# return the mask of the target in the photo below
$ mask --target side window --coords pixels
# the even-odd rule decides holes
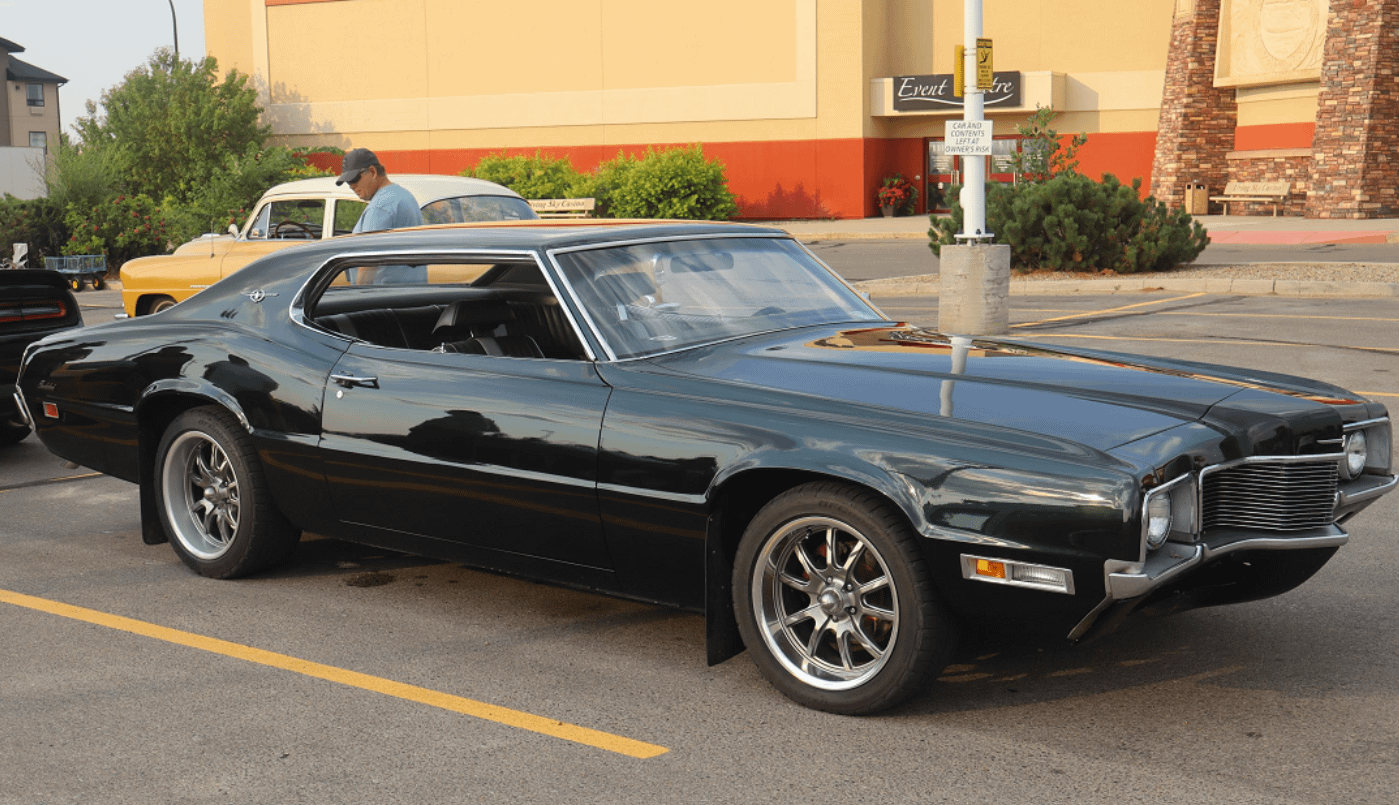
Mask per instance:
[[[320,199],[275,200],[261,208],[248,235],[250,240],[316,240],[320,238],[324,219],[325,201]]]
[[[367,204],[363,201],[342,199],[335,202],[334,223],[333,235],[350,234]]]
[[[460,282],[462,277],[488,273],[495,279],[512,274],[524,279],[540,274],[535,262],[510,256],[497,263],[471,262],[471,257],[455,263],[420,266],[361,264],[344,266],[320,294],[305,307],[314,325],[376,346],[430,352],[531,359],[582,360],[589,355],[563,307],[545,284],[496,283],[476,288]]]

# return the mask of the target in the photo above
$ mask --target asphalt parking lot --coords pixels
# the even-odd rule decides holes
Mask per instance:
[[[0,805],[79,802],[288,803],[624,802],[651,803],[866,801],[909,803],[1392,803],[1399,780],[1399,533],[1399,495],[1389,495],[1347,525],[1353,539],[1311,582],[1277,599],[1136,623],[1096,643],[1073,647],[1005,635],[972,634],[935,688],[885,717],[852,719],[803,710],[768,688],[745,655],[707,669],[702,618],[308,536],[288,566],[250,579],[225,583],[192,575],[167,547],[141,543],[135,486],[61,466],[31,437],[0,459]],[[1109,295],[1011,297],[1012,335],[1026,339],[1283,371],[1328,380],[1399,408],[1399,314],[1391,301],[1141,292]],[[936,298],[874,298],[891,316],[935,324]],[[114,291],[81,295],[89,323],[117,313]]]

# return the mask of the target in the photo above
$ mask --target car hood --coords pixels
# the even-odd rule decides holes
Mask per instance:
[[[762,336],[653,358],[650,362],[671,371],[791,393],[831,398],[845,402],[954,418],[1066,439],[1104,451],[1215,413],[1227,420],[1232,397],[1240,410],[1279,416],[1300,415],[1339,423],[1336,412],[1321,412],[1329,405],[1361,403],[1342,389],[1298,378],[1209,365],[1086,350],[1073,350],[1005,340],[953,338],[931,330],[885,326],[859,329],[819,328]]]

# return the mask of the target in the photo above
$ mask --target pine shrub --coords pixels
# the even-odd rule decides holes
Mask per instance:
[[[1162,271],[1195,259],[1210,241],[1206,233],[1181,207],[1173,209],[1153,197],[1141,200],[1139,177],[1127,186],[1108,173],[1100,183],[1078,174],[1066,171],[1044,181],[1015,184],[987,184],[986,222],[996,241],[1010,246],[1012,269],[1132,273]],[[963,212],[958,197],[959,187],[952,188],[951,216],[933,219],[930,248],[940,256],[941,246],[955,243],[954,235],[962,230]]]

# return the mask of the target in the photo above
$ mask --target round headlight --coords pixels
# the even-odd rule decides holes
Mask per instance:
[[[1344,449],[1344,456],[1341,467],[1343,476],[1348,479],[1356,477],[1363,473],[1368,460],[1368,447],[1366,438],[1363,431],[1356,430],[1346,437]]]
[[[1153,496],[1148,503],[1146,515],[1147,519],[1146,539],[1148,548],[1153,550],[1160,547],[1166,540],[1171,530],[1172,518],[1172,508],[1170,496],[1167,492]]]

